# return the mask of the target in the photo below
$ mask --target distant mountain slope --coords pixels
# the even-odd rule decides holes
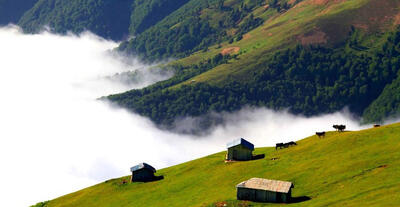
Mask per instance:
[[[356,115],[365,116],[365,121],[377,121],[397,113],[395,108],[400,104],[400,100],[384,98],[389,92],[382,94],[380,101],[369,107],[381,94],[384,88],[398,78],[399,60],[398,40],[391,34],[397,32],[400,21],[400,0],[262,0],[140,0],[37,0],[39,1],[20,18],[19,25],[27,32],[38,32],[45,26],[49,26],[54,32],[63,33],[70,31],[76,33],[89,30],[105,38],[116,40],[126,40],[121,43],[117,50],[132,54],[144,61],[151,62],[173,58],[177,59],[166,66],[176,71],[176,76],[169,80],[156,84],[145,89],[110,96],[109,99],[133,111],[149,117],[158,124],[172,126],[177,118],[189,116],[202,116],[214,111],[235,111],[246,105],[267,107],[273,109],[288,109],[293,113],[312,115],[336,111],[348,106]],[[25,10],[33,5],[33,0],[26,1],[22,4],[19,0],[14,1],[0,0],[0,15],[5,16],[0,21],[9,22],[16,21]],[[388,40],[390,35],[394,41]],[[203,123],[204,127],[211,123]],[[384,109],[377,109],[386,105]]]
[[[196,51],[203,50],[207,50],[207,47],[217,43],[229,40],[234,40],[248,31],[258,26],[263,22],[263,18],[266,18],[276,12],[274,9],[262,14],[254,16],[250,15],[254,10],[264,10],[261,6],[265,4],[264,0],[251,1],[231,0],[227,1],[219,0],[192,0],[177,9],[156,24],[134,38],[121,44],[120,50],[136,55],[145,60],[153,61],[162,60],[166,58],[176,57],[178,58],[185,57]],[[135,27],[134,21],[131,27]],[[146,21],[141,22],[146,24]]]
[[[0,25],[5,25],[11,23],[12,23],[16,24],[18,21],[26,11],[33,7],[33,5],[39,0],[0,0]]]
[[[400,198],[398,194],[400,187],[400,123],[383,127],[353,132],[329,132],[323,140],[313,135],[298,142],[297,146],[275,151],[272,147],[255,149],[255,154],[263,153],[267,156],[263,159],[244,162],[224,163],[225,152],[219,153],[168,168],[159,170],[157,175],[164,175],[165,179],[160,181],[145,183],[131,183],[123,184],[122,180],[129,180],[129,176],[107,181],[80,191],[63,196],[47,203],[46,207],[73,207],[77,206],[94,207],[116,206],[125,207],[156,206],[160,207],[203,206],[207,207],[222,206],[294,206],[315,207],[330,206],[334,207],[351,206],[400,206]],[[253,177],[257,177],[289,181],[294,182],[293,195],[298,201],[304,202],[286,204],[268,204],[236,201],[236,190],[235,186],[239,183]],[[130,166],[126,166],[128,172]]]
[[[37,32],[42,29],[43,26],[48,26],[55,32],[60,33],[64,33],[68,31],[79,33],[85,30],[89,30],[103,37],[116,40],[119,40],[129,35],[129,27],[133,0],[119,0],[117,1],[107,0],[39,0],[34,7],[27,12],[25,14],[20,20],[18,24],[27,32]]]
[[[353,113],[361,117],[365,110],[381,93],[385,86],[397,78],[400,64],[399,36],[400,2],[395,0],[374,0],[328,1],[305,0],[296,5],[286,6],[287,10],[273,5],[256,6],[248,11],[247,18],[257,19],[263,17],[265,22],[246,33],[240,34],[241,39],[227,40],[209,47],[205,50],[194,52],[190,56],[173,62],[169,65],[178,71],[175,77],[141,90],[133,90],[125,93],[109,96],[109,99],[125,107],[148,117],[161,126],[173,127],[175,119],[183,117],[199,117],[214,111],[235,111],[246,105],[267,107],[273,109],[289,109],[291,113],[310,115],[335,112],[348,106]],[[226,1],[224,7],[233,7],[238,1]],[[139,47],[140,37],[130,42]],[[169,48],[160,42],[157,47]],[[154,29],[165,23],[163,19]],[[143,34],[152,34],[150,29]],[[172,45],[177,46],[176,41],[171,41]],[[210,122],[207,116],[203,122]],[[202,126],[209,126],[209,123],[203,123]],[[146,44],[146,50],[152,47]],[[285,5],[282,0],[279,5]],[[212,22],[213,18],[206,21]],[[120,47],[125,47],[124,42]]]

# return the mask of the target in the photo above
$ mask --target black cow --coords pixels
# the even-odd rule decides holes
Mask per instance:
[[[339,125],[333,125],[333,127],[337,132],[338,130]]]
[[[285,143],[277,143],[276,146],[276,151],[278,148],[282,149],[283,148],[287,148],[294,145],[297,145],[297,143],[292,141],[291,142]]]
[[[276,146],[276,151],[278,148],[278,146],[281,150],[284,146],[284,143],[277,143]]]
[[[334,127],[337,131],[342,132],[346,129],[346,125],[333,125],[333,129]]]
[[[346,129],[346,125],[339,125],[338,127],[338,131],[342,132]]]
[[[316,132],[316,134],[319,138],[324,137],[325,137],[326,132]]]

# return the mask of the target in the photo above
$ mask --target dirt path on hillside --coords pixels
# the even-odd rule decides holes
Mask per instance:
[[[236,53],[240,51],[240,47],[228,47],[230,48],[226,48],[221,51],[222,56],[223,55],[226,55]]]

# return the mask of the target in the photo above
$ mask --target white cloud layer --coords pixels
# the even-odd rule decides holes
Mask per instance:
[[[118,44],[104,40],[89,33],[78,36],[60,36],[44,32],[37,35],[24,35],[15,27],[0,28],[0,161],[1,165],[0,178],[1,206],[26,206],[57,197],[105,180],[129,174],[129,167],[140,162],[147,162],[157,168],[161,168],[224,150],[226,142],[243,136],[258,146],[271,146],[278,142],[297,140],[313,134],[317,131],[331,130],[334,123],[346,124],[350,130],[360,129],[358,122],[345,113],[338,113],[312,118],[291,115],[285,112],[275,112],[265,109],[245,109],[233,114],[223,114],[227,124],[216,128],[208,135],[202,138],[175,134],[159,130],[147,119],[117,108],[94,99],[112,93],[121,92],[133,87],[140,87],[165,78],[159,74],[145,73],[140,83],[127,85],[103,78],[114,74],[137,69],[144,71],[147,67],[135,61],[129,61],[125,58],[108,52]]]

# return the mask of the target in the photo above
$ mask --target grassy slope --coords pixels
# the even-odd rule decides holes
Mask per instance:
[[[289,10],[281,14],[276,14],[267,20],[263,25],[248,33],[250,37],[231,44],[223,43],[221,48],[216,46],[211,48],[208,52],[199,52],[176,62],[184,65],[199,61],[217,54],[225,48],[234,47],[240,47],[239,58],[230,62],[230,64],[224,64],[197,76],[185,82],[185,84],[190,83],[194,80],[197,82],[206,82],[212,84],[225,84],[227,79],[232,79],[241,81],[245,81],[251,77],[252,72],[243,68],[253,68],[247,66],[256,64],[259,57],[266,55],[272,51],[301,43],[300,39],[305,36],[308,37],[315,35],[315,32],[323,32],[328,44],[333,45],[344,40],[350,30],[351,25],[361,29],[368,35],[375,35],[381,29],[386,29],[393,26],[395,16],[399,14],[400,3],[395,0],[363,0],[341,1],[305,0]],[[253,13],[260,17],[260,11],[257,10]],[[373,38],[376,46],[377,38]],[[263,12],[270,12],[269,9]]]
[[[148,183],[121,184],[122,179],[129,179],[127,177],[111,180],[97,185],[59,198],[49,202],[49,206],[94,206],[98,207],[113,206],[210,206],[217,202],[225,201],[229,203],[238,204],[235,200],[235,185],[244,180],[254,177],[259,177],[292,181],[295,185],[293,197],[308,196],[312,199],[301,203],[293,203],[288,206],[400,206],[400,200],[400,154],[400,123],[377,128],[354,132],[347,132],[343,133],[331,132],[323,139],[312,136],[298,142],[298,146],[287,149],[277,151],[273,148],[259,148],[255,150],[255,154],[266,153],[266,158],[258,160],[225,164],[223,160],[225,152],[218,153],[210,156],[161,170],[157,173],[165,176],[165,180]],[[278,204],[269,204],[249,203],[253,206],[261,206],[267,205],[281,206]],[[270,158],[280,158],[274,161]]]

